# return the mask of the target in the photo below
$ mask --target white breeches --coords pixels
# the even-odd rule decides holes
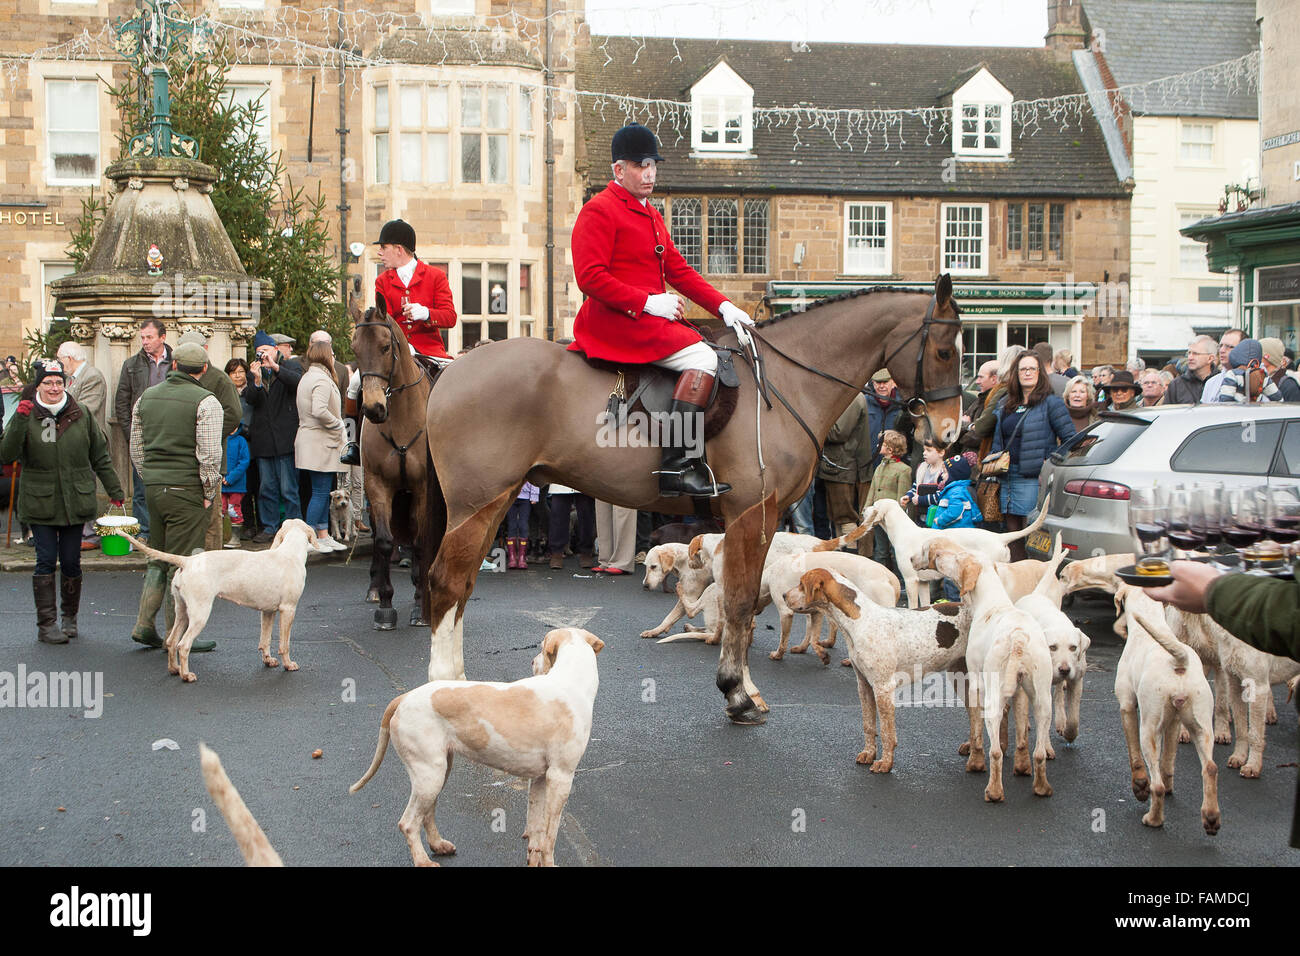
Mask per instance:
[[[717,354],[711,347],[703,342],[697,342],[672,354],[652,363],[672,371],[681,372],[689,370],[699,370],[715,375],[717,368]]]

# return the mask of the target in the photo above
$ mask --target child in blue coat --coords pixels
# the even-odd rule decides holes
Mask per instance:
[[[939,529],[976,527],[983,518],[974,494],[971,478],[971,466],[964,457],[959,455],[945,461],[948,479],[939,492],[932,527]],[[945,600],[955,601],[960,599],[960,592],[955,582],[945,578],[942,586]]]
[[[223,479],[222,492],[222,510],[231,518],[231,538],[222,546],[226,548],[240,548],[240,531],[243,525],[242,500],[247,490],[247,471],[251,461],[249,446],[242,434],[242,425],[226,438],[226,452],[227,472]]]
[[[948,479],[937,495],[937,508],[932,525],[935,529],[976,527],[983,518],[975,497],[971,477],[971,467],[963,456],[955,456],[946,462]]]

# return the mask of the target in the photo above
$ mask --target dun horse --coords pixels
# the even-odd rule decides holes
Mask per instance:
[[[427,562],[432,553],[421,536],[433,505],[441,521],[441,499],[430,486],[425,413],[432,377],[413,359],[406,339],[397,323],[389,318],[383,298],[378,296],[376,304],[363,318],[354,304],[349,307],[356,326],[351,343],[362,379],[361,408],[365,419],[360,438],[365,493],[369,502],[374,543],[368,601],[378,601],[374,627],[385,631],[396,627],[397,614],[392,605],[391,563],[395,544],[412,548],[411,575],[417,598],[410,617],[410,626],[426,626],[429,620]]]
[[[782,513],[807,487],[818,464],[815,447],[876,369],[888,367],[917,417],[927,417],[932,432],[948,439],[956,436],[960,413],[958,319],[948,275],[936,282],[934,294],[880,288],[844,295],[758,325],[766,381],[806,423],[815,441],[781,401],[764,402],[746,365],[737,358],[740,387],[737,409],[727,426],[708,443],[707,457],[719,480],[730,483],[733,490],[709,502],[726,521],[724,629],[716,684],[726,697],[726,713],[736,723],[759,723],[767,706],[748,676],[747,657],[760,578],[768,546]],[[539,485],[556,481],[618,506],[676,514],[691,514],[695,499],[658,497],[659,448],[602,440],[603,415],[615,375],[592,367],[579,355],[545,341],[523,337],[476,349],[443,372],[428,404],[427,431],[435,474],[446,508],[445,533],[437,520],[430,529],[430,546],[438,545],[430,576],[432,626],[429,679],[463,679],[463,615],[480,565],[505,514],[525,479]],[[735,335],[728,331],[720,344],[735,345]]]

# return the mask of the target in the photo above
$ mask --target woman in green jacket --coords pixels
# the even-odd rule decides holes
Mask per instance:
[[[59,645],[77,636],[77,617],[82,583],[80,563],[82,525],[96,517],[97,507],[95,480],[98,476],[113,503],[120,506],[124,496],[109,456],[107,440],[94,419],[65,392],[65,375],[59,362],[50,360],[33,365],[33,381],[23,392],[13,418],[0,443],[0,462],[18,461],[22,466],[18,497],[19,520],[32,527],[37,559],[33,587],[38,624],[38,641]],[[61,563],[62,629],[58,627],[54,578],[56,562]]]

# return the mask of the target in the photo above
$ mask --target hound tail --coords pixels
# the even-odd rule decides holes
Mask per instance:
[[[205,786],[233,834],[246,863],[251,866],[268,867],[283,867],[283,863],[225,772],[217,754],[204,744],[200,742],[200,759]]]
[[[1004,532],[999,535],[1000,540],[1006,544],[1027,536],[1038,529],[1044,522],[1047,516],[1048,509],[1045,502],[1043,507],[1040,511],[1038,517],[1028,526],[1019,531],[1011,532]]]
[[[1029,636],[1023,633],[1019,639],[1015,639],[1003,672],[1001,689],[1001,701],[1009,701],[1014,695],[1023,677],[1028,677],[1029,669],[1024,659],[1025,643]]]
[[[386,709],[381,720],[381,725],[375,754],[370,766],[362,778],[349,788],[350,793],[358,792],[377,772],[387,751],[390,738],[390,723],[395,711],[406,695],[404,694],[393,699]]]
[[[1061,562],[1066,555],[1066,551],[1062,545],[1059,531],[1055,543],[1055,550],[1038,584],[1035,588],[1035,593],[1055,601],[1059,607],[1064,590],[1063,586],[1056,576]]]
[[[843,546],[855,542],[869,531],[871,527],[865,524],[859,524],[858,526],[838,537],[822,541],[811,549],[814,552],[823,552],[837,550]]]
[[[142,542],[133,536],[121,531],[115,532],[124,537],[137,549],[154,559],[158,560],[184,568],[187,563],[187,559],[181,556],[157,550]]]
[[[1149,618],[1141,611],[1130,611],[1131,615],[1144,630],[1167,652],[1176,660],[1176,671],[1180,673],[1187,670],[1192,652],[1191,648],[1177,640],[1162,618]]]

